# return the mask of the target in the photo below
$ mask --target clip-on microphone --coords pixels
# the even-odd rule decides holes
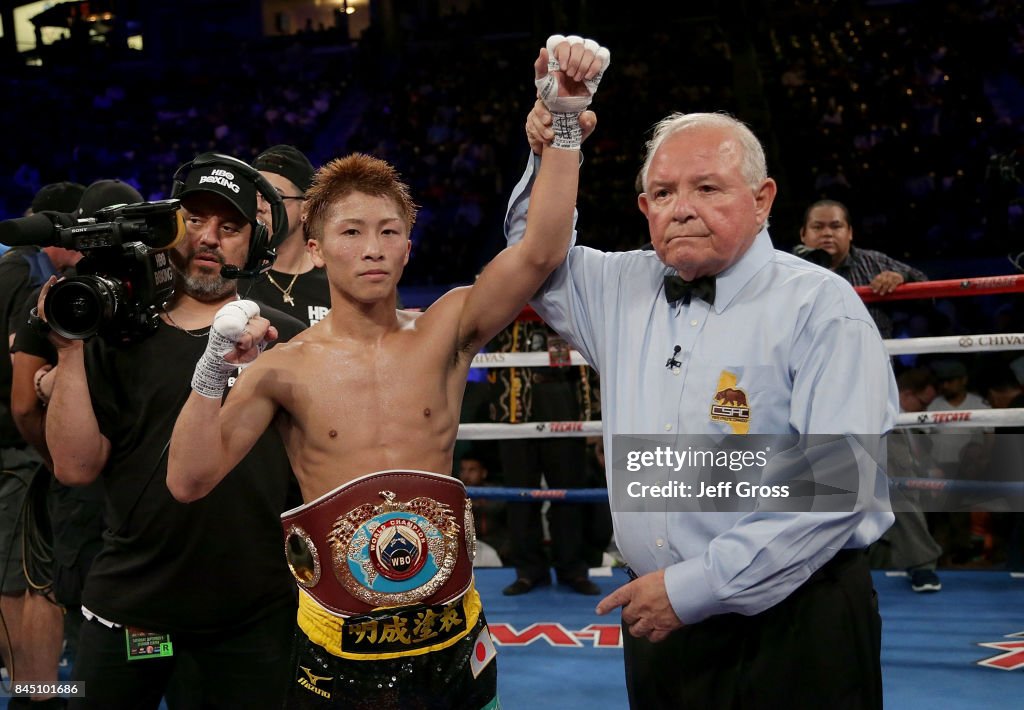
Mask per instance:
[[[673,352],[670,357],[667,361],[665,367],[670,370],[676,369],[681,367],[681,361],[675,359],[675,356],[678,355],[681,350],[681,345],[675,345]]]

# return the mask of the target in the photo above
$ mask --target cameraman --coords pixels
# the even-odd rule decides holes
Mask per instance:
[[[106,498],[104,545],[88,573],[83,594],[83,624],[72,678],[87,682],[88,698],[71,700],[71,708],[157,707],[165,694],[169,707],[246,708],[281,707],[288,680],[288,661],[296,608],[290,575],[281,554],[279,515],[284,509],[291,470],[277,431],[268,431],[211,496],[190,506],[174,501],[165,484],[167,446],[177,413],[189,394],[193,365],[205,350],[208,331],[219,307],[237,298],[236,282],[222,276],[222,266],[246,264],[257,220],[257,189],[247,168],[202,157],[184,168],[180,196],[187,234],[170,252],[177,276],[174,296],[164,307],[155,333],[129,345],[94,338],[85,343],[52,335],[59,361],[46,421],[47,438],[57,478],[68,485],[83,485],[103,476]],[[302,324],[282,313],[266,309],[282,341],[301,331]],[[51,281],[38,299],[41,312]]]
[[[36,306],[41,288],[49,276],[54,274],[67,275],[74,271],[69,259],[64,259],[67,267],[43,271],[31,280],[32,292],[23,302],[12,323],[12,340],[10,349],[13,371],[10,402],[14,422],[24,439],[37,450],[52,471],[52,464],[46,444],[44,427],[45,409],[56,373],[50,370],[56,363],[56,352],[51,342],[31,321],[31,311]],[[129,184],[117,179],[101,179],[90,184],[84,191],[76,208],[70,211],[72,216],[79,220],[92,218],[98,210],[115,205],[143,202],[143,196]],[[81,257],[80,252],[54,247],[43,247],[42,252],[73,255],[76,263]]]
[[[26,572],[23,535],[29,488],[43,464],[39,453],[29,446],[16,427],[9,404],[12,379],[11,361],[7,354],[17,328],[22,306],[34,286],[38,286],[51,275],[73,264],[80,257],[77,253],[55,247],[20,246],[8,250],[0,260],[0,319],[4,334],[4,352],[0,359],[0,592],[0,617],[3,629],[0,633],[0,649],[12,680],[55,681],[63,634],[60,610],[39,590],[35,589]],[[43,186],[33,199],[30,212],[55,211],[69,212],[75,209],[85,188],[77,183],[63,182]],[[48,705],[58,706],[55,701],[46,701]]]

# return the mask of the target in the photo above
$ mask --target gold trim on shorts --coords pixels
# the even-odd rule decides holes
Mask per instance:
[[[388,609],[377,610],[371,615],[374,619],[351,623],[356,617],[345,619],[325,610],[303,587],[299,589],[298,625],[311,641],[337,657],[359,660],[377,660],[420,655],[447,648],[465,637],[476,624],[481,612],[481,599],[473,583],[466,594],[459,599],[444,605],[426,606],[395,607],[393,615],[387,616]]]

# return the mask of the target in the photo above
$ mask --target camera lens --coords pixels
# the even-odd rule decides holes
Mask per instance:
[[[96,334],[103,325],[110,322],[117,312],[121,294],[121,283],[93,275],[85,275],[66,279],[55,284],[47,294],[44,304],[44,310],[48,322],[52,329],[63,337],[74,339],[84,339]]]

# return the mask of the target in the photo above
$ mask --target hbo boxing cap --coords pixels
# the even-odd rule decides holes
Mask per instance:
[[[257,190],[255,185],[249,178],[233,169],[230,165],[215,163],[191,169],[184,181],[183,188],[177,193],[176,198],[183,199],[189,195],[201,192],[208,192],[219,195],[235,206],[248,222],[255,225],[257,218]]]

